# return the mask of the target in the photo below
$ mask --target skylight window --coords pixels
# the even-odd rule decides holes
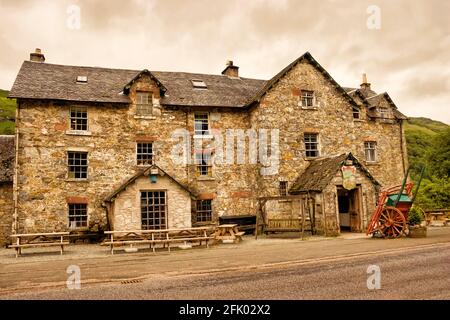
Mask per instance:
[[[204,81],[200,80],[191,80],[193,87],[199,89],[207,89],[207,86]]]
[[[77,83],[87,83],[88,81],[88,77],[86,76],[77,76]]]

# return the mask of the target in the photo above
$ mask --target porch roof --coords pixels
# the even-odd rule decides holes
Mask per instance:
[[[352,160],[354,165],[360,170],[376,185],[381,185],[360,162],[350,153],[345,153],[337,156],[322,158],[312,161],[306,169],[297,179],[289,190],[289,194],[298,194],[308,192],[321,192],[326,187],[327,187],[336,173],[347,160]]]
[[[104,199],[104,202],[114,202],[115,198],[130,185],[137,179],[142,176],[146,176],[150,175],[150,171],[153,169],[158,169],[159,173],[164,175],[162,176],[166,176],[178,185],[192,196],[194,197],[198,196],[196,192],[187,186],[183,184],[167,173],[157,165],[152,165],[152,166],[138,172],[123,183]]]

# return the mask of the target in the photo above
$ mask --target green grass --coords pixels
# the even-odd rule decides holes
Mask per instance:
[[[7,97],[9,92],[5,90],[0,90],[0,135],[6,135],[15,133],[15,123],[14,121],[15,117],[16,101],[13,99],[8,99]]]

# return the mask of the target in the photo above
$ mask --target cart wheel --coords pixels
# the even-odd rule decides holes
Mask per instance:
[[[394,207],[386,206],[382,211],[379,220],[379,224],[377,230],[382,233],[384,237],[392,238],[396,238],[401,236],[406,230],[406,220],[404,216],[400,210]]]

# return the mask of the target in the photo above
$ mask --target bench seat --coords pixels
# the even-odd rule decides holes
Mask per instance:
[[[11,248],[20,248],[35,247],[54,246],[60,246],[69,245],[69,241],[66,241],[62,242],[49,242],[37,243],[21,244],[19,245],[15,244],[8,246]]]

